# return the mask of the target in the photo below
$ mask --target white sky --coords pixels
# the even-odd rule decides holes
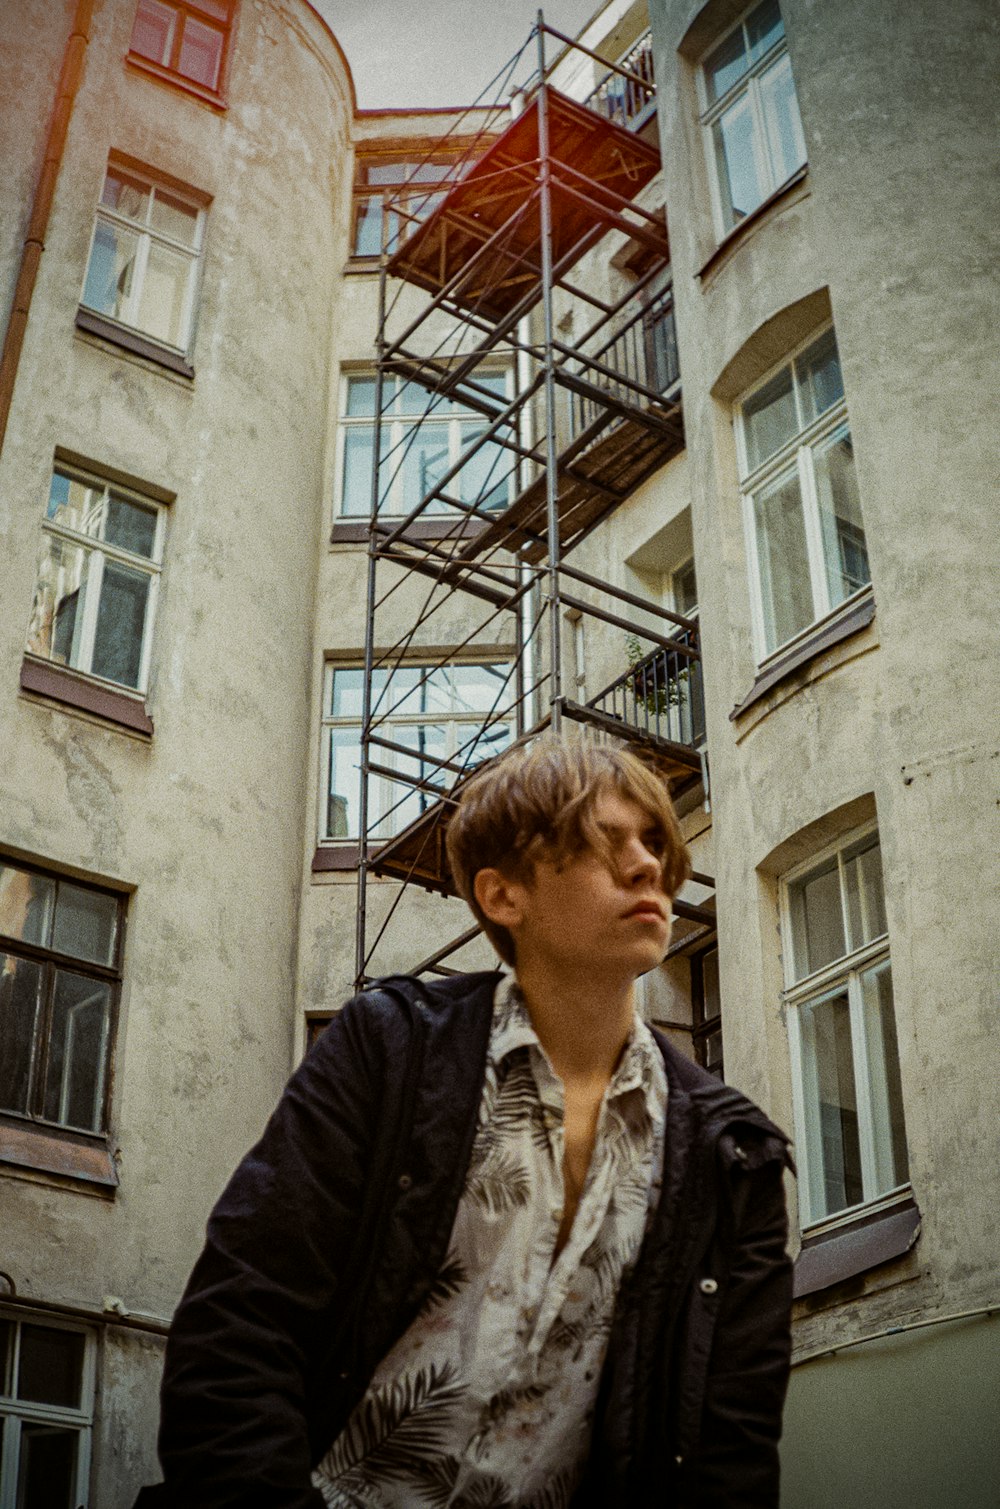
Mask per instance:
[[[525,41],[537,17],[540,0],[310,0],[336,34],[351,67],[360,109],[465,105],[471,103]],[[577,34],[598,8],[598,0],[544,0],[545,22],[571,36]],[[560,44],[548,38],[547,55],[552,58]]]

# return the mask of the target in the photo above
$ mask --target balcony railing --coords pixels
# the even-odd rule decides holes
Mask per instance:
[[[649,118],[656,93],[653,65],[651,34],[647,30],[626,54],[617,61],[619,67],[628,70],[630,77],[611,70],[602,78],[584,102],[587,107],[603,115],[613,123],[633,130]]]
[[[637,311],[628,322],[595,349],[581,348],[579,374],[598,386],[612,398],[627,405],[647,407],[654,397],[666,395],[680,379],[672,292],[668,289]],[[575,436],[601,415],[602,405],[595,399],[573,393],[571,408],[571,432]],[[575,370],[575,364],[567,364],[567,370]]]
[[[701,664],[696,630],[680,630],[673,636],[678,649],[659,647],[636,664],[586,705],[639,731],[675,743],[697,748],[705,741],[705,719]]]

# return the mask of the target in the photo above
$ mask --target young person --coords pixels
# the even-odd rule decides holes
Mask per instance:
[[[628,751],[546,738],[511,752],[469,781],[448,830],[448,855],[459,889],[511,972],[464,975],[432,983],[396,976],[374,984],[345,1005],[296,1072],[265,1132],[221,1197],[167,1343],[160,1448],[166,1483],[141,1495],[136,1509],[191,1509],[578,1509],[777,1509],[780,1420],[789,1364],[790,1272],[782,1182],[788,1141],[753,1104],[700,1069],[644,1024],[634,1005],[634,981],[666,955],[672,898],[688,873],[686,851],[663,783]]]

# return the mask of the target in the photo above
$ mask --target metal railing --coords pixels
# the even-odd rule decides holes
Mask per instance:
[[[705,742],[705,718],[702,673],[697,630],[679,630],[673,637],[678,649],[661,647],[638,661],[586,705],[641,732],[696,749]]]
[[[668,289],[637,310],[625,324],[594,350],[581,349],[578,362],[568,363],[566,368],[600,387],[610,397],[627,405],[647,407],[653,395],[665,395],[678,381],[680,377],[672,292]],[[571,434],[578,434],[602,414],[603,407],[600,401],[574,392],[571,398]]]
[[[584,102],[587,107],[604,116],[613,123],[631,130],[649,118],[656,93],[653,63],[651,34],[647,30],[624,56],[617,60],[619,67],[629,70],[629,77],[611,70],[602,78]]]

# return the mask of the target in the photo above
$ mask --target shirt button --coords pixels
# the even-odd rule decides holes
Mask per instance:
[[[714,1295],[718,1289],[718,1285],[717,1281],[709,1277],[701,1279],[699,1286],[702,1293],[706,1295]]]
[[[408,1191],[412,1186],[412,1177],[408,1174],[404,1173],[398,1177],[398,1188],[402,1191]]]

